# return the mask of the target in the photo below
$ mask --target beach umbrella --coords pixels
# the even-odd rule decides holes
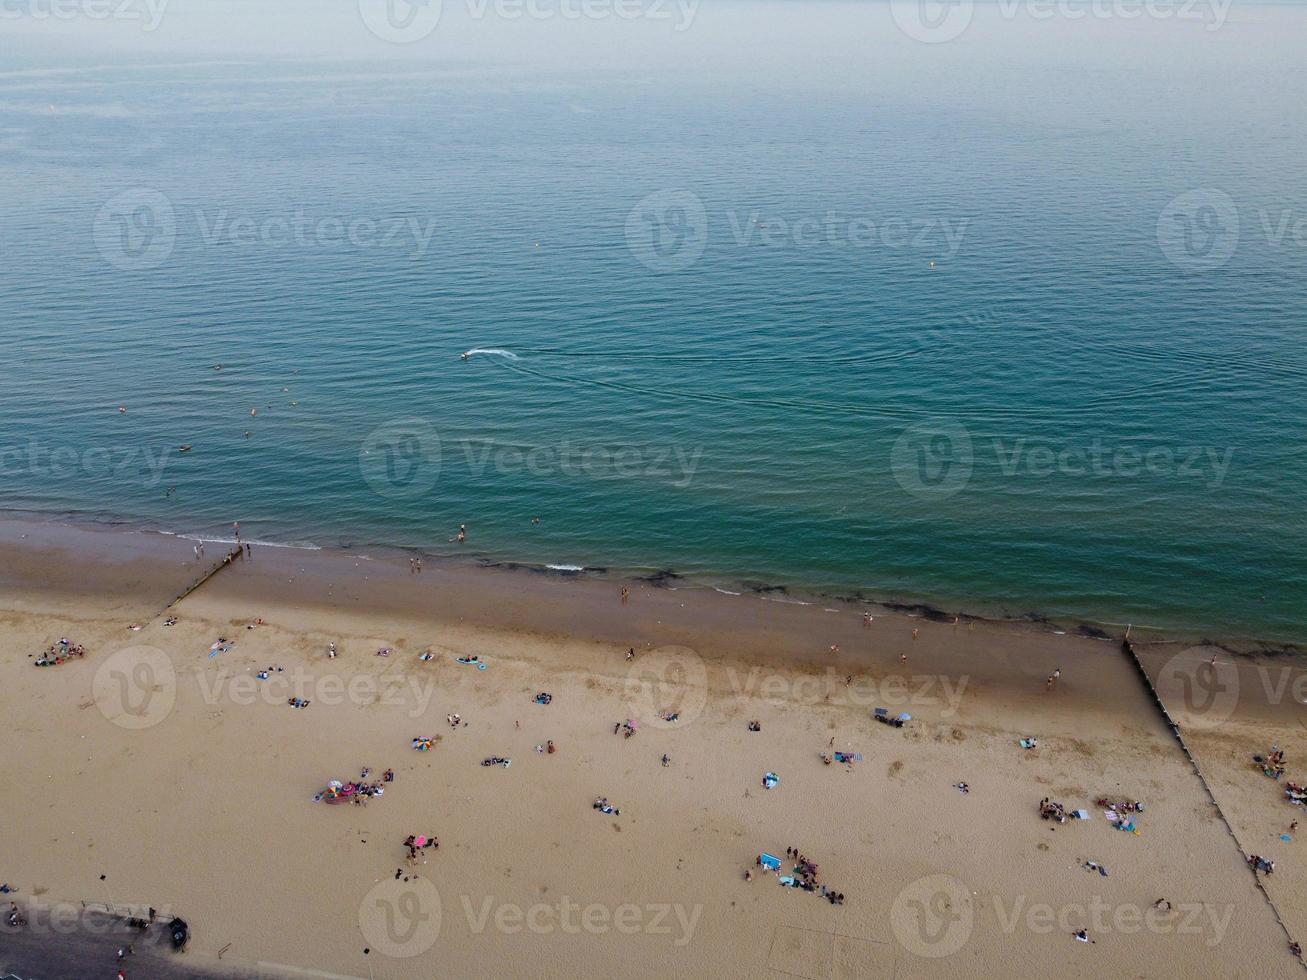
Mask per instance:
[[[417,836],[414,840],[414,847],[423,847],[427,842],[427,838],[424,836]]]

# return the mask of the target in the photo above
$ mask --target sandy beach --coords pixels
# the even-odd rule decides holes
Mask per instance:
[[[1299,841],[1279,838],[1302,812],[1283,799],[1283,783],[1302,776],[1304,674],[1291,656],[1148,639],[1138,652],[1183,731],[1216,804],[1114,636],[1106,639],[1052,626],[915,616],[863,604],[820,602],[426,562],[257,546],[175,601],[225,553],[215,542],[197,562],[190,539],[0,521],[0,615],[7,743],[0,770],[15,796],[0,827],[0,878],[52,946],[86,927],[88,908],[183,915],[193,930],[186,952],[128,961],[127,975],[306,976],[723,976],[727,977],[1288,976],[1301,967],[1288,943],[1307,935]],[[755,865],[760,852],[780,856],[788,876],[791,846],[820,867],[820,883],[845,897],[838,906]],[[395,775],[365,806],[314,802],[329,780],[354,781],[363,767]],[[1114,829],[1096,799],[1143,801],[1132,833]],[[1251,764],[1274,743],[1287,751],[1287,775],[1277,783]],[[33,661],[63,636],[87,654],[47,668]],[[1045,796],[1089,817],[1060,823],[1039,818]],[[1248,852],[1277,861],[1263,893],[1243,857]],[[413,833],[440,838],[411,865],[402,842]],[[912,715],[902,729],[873,722],[875,707]],[[0,974],[19,955],[0,929]],[[861,755],[853,764],[823,763],[834,750]],[[1195,701],[1193,679],[1218,681]],[[436,739],[428,752],[410,748],[415,736]],[[639,730],[629,739],[614,728],[630,718]]]

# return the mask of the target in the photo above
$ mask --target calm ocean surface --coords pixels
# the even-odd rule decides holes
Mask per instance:
[[[246,536],[276,542],[411,547],[488,559],[680,572],[716,583],[769,583],[1021,614],[1029,611],[1290,641],[1307,640],[1307,24],[1303,7],[1236,5],[1220,26],[1146,20],[1010,21],[985,10],[958,40],[925,45],[902,33],[883,4],[735,4],[703,4],[690,28],[617,49],[562,45],[548,54],[393,55],[384,47],[236,55],[84,49],[49,35],[0,35],[0,508],[219,535],[238,519]]]

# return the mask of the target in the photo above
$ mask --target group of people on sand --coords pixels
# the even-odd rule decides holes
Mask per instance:
[[[1259,872],[1269,875],[1274,872],[1275,862],[1259,855],[1248,855],[1247,860],[1248,864],[1253,868],[1255,873]]]
[[[74,658],[84,658],[86,649],[80,644],[73,644],[66,637],[62,637],[43,652],[41,656],[34,661],[35,665],[39,667],[60,665]]]
[[[371,769],[364,766],[357,781],[346,783],[334,779],[329,782],[327,789],[313,798],[315,803],[327,799],[334,800],[346,798],[356,805],[366,805],[366,800],[371,797],[384,795],[384,783],[393,782],[395,777],[393,769],[388,768],[383,774],[381,779],[369,781]]]
[[[433,835],[427,836],[420,836],[410,835],[404,841],[404,845],[408,850],[408,862],[411,866],[417,863],[420,851],[427,849],[439,847],[439,839]]]
[[[1278,780],[1285,774],[1286,770],[1284,763],[1284,751],[1273,745],[1270,751],[1266,756],[1258,755],[1253,756],[1254,763],[1261,769],[1264,775]]]
[[[1055,820],[1060,823],[1064,823],[1067,819],[1063,804],[1052,801],[1047,796],[1040,801],[1039,807],[1041,818]]]
[[[597,797],[592,806],[594,809],[604,814],[620,815],[621,810],[610,804],[607,797]]]
[[[1095,800],[1096,806],[1108,810],[1113,810],[1120,814],[1137,813],[1144,811],[1144,804],[1138,800],[1133,801],[1123,798],[1100,797]]]
[[[786,856],[794,862],[792,875],[781,875],[781,883],[819,895],[827,900],[833,905],[843,905],[845,897],[843,893],[830,888],[821,882],[819,866],[793,847],[786,847]],[[753,870],[747,870],[744,877],[748,882],[753,880]],[[757,858],[757,865],[763,866],[763,855]],[[765,865],[774,869],[775,865]]]

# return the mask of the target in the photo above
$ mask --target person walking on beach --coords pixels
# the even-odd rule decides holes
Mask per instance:
[[[245,556],[248,560],[252,558],[252,549],[250,543],[244,544]]]
[[[415,559],[415,567],[416,573],[420,575],[422,571],[422,561],[420,557]]]
[[[629,599],[630,591],[628,587],[623,586],[620,591],[620,600],[622,604],[626,604]]]
[[[919,633],[919,629],[914,627],[912,630],[912,639],[915,641],[918,637]]]
[[[908,657],[906,652],[901,654],[900,661],[902,665],[906,665],[908,661]]]

